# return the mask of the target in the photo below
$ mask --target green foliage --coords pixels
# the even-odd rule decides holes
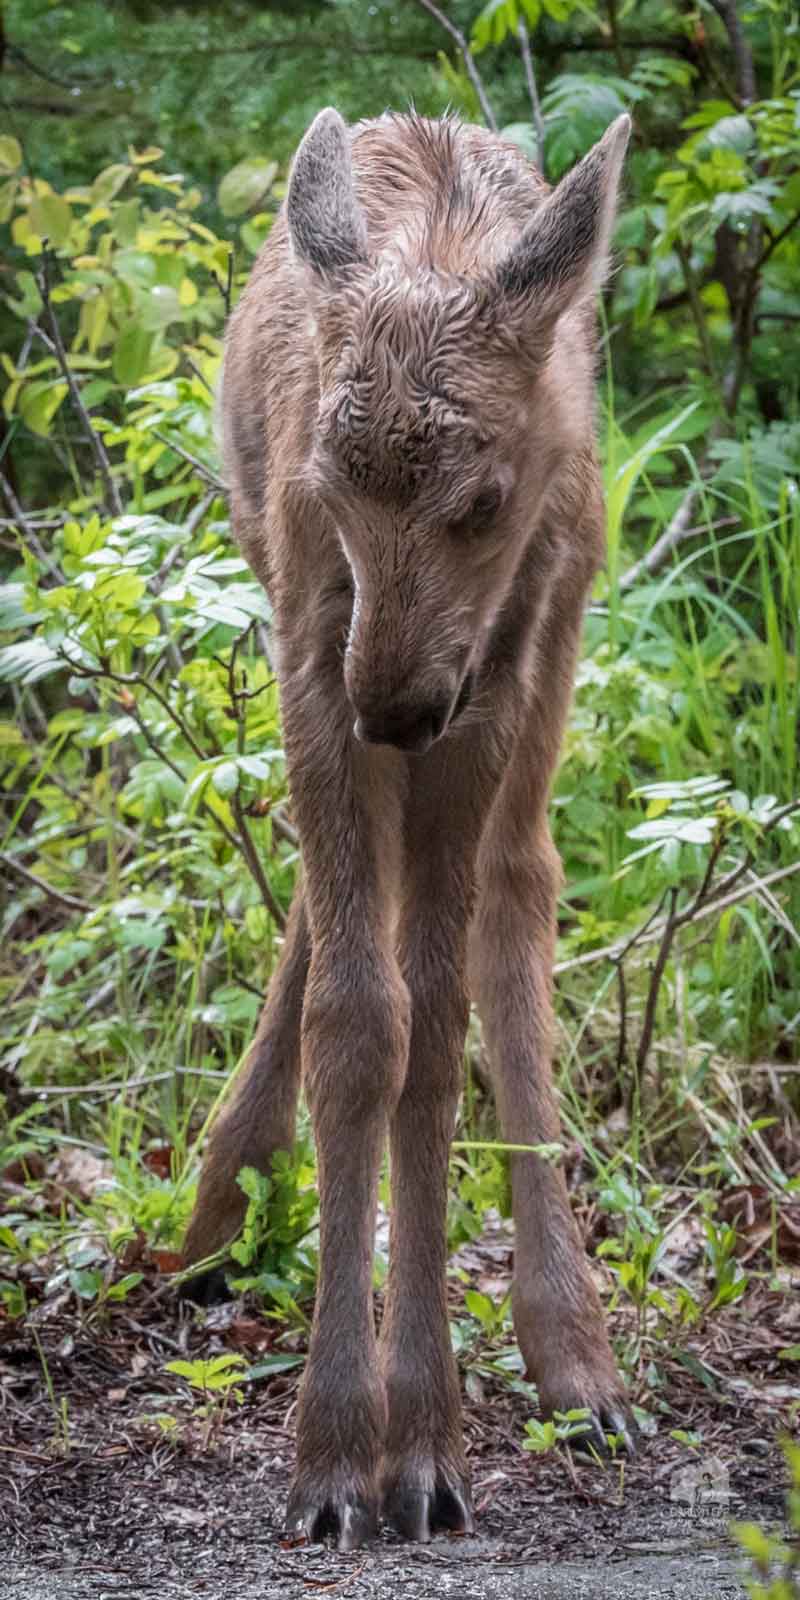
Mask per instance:
[[[800,1548],[797,1540],[800,1535],[800,1447],[786,1438],[783,1445],[790,1478],[787,1509],[790,1534],[788,1541],[766,1533],[753,1523],[734,1523],[733,1532],[743,1550],[750,1558],[752,1576],[746,1580],[748,1591],[753,1600],[797,1600],[800,1595]]]
[[[237,1179],[249,1201],[240,1239],[233,1245],[230,1252],[235,1262],[247,1270],[233,1280],[238,1290],[255,1290],[285,1316],[291,1316],[301,1327],[307,1324],[296,1300],[313,1288],[316,1272],[316,1252],[307,1241],[316,1228],[318,1202],[314,1182],[315,1171],[310,1148],[299,1144],[292,1153],[278,1152],[272,1158],[270,1178],[246,1166]]]
[[[242,1378],[247,1376],[247,1363],[241,1355],[229,1351],[217,1356],[192,1360],[175,1360],[166,1364],[164,1370],[184,1379],[194,1393],[201,1398],[194,1408],[194,1416],[207,1422],[201,1448],[208,1449],[214,1440],[218,1439],[231,1402],[241,1405],[245,1396],[239,1385]],[[178,1424],[168,1414],[153,1419],[167,1434]]]
[[[523,1449],[536,1454],[546,1454],[560,1444],[575,1442],[584,1438],[592,1431],[591,1414],[586,1408],[578,1408],[564,1413],[555,1412],[552,1418],[542,1422],[535,1419],[529,1420],[525,1425],[525,1436],[522,1442]]]
[[[197,1131],[248,1043],[278,949],[297,867],[264,595],[233,546],[212,421],[226,304],[235,302],[284,192],[288,155],[313,112],[332,99],[351,120],[414,100],[421,113],[482,114],[464,55],[421,7],[388,1],[195,7],[176,38],[175,8],[130,0],[111,6],[7,0],[9,131],[0,134],[0,230],[4,391],[0,449],[5,499],[0,560],[0,780],[6,815],[0,854],[10,887],[2,916],[4,1166],[50,1156],[64,1132],[106,1151],[112,1175],[77,1211],[86,1230],[67,1243],[63,1218],[13,1203],[0,1221],[0,1302],[15,1317],[42,1291],[40,1264],[90,1312],[136,1290],[136,1273],[109,1271],[109,1254],[142,1235],[149,1245],[178,1244],[191,1201]],[[559,926],[559,1043],[566,1136],[580,1144],[600,1192],[604,1255],[620,1295],[636,1307],[635,1362],[655,1328],[675,1338],[747,1291],[716,1191],[754,1176],[780,1195],[788,1183],[748,1059],[795,1059],[800,1021],[796,789],[800,694],[796,634],[800,600],[800,407],[792,341],[800,257],[797,133],[800,41],[789,6],[754,0],[743,17],[754,82],[749,90],[719,17],[652,0],[617,10],[568,0],[453,0],[447,14],[469,41],[499,126],[533,156],[538,146],[518,28],[527,25],[541,104],[547,176],[556,180],[623,109],[636,121],[605,314],[602,449],[608,499],[609,564],[592,602],[552,821],[567,874]],[[235,1282],[267,1297],[271,1313],[302,1329],[315,1272],[313,1158],[307,1136],[265,1176],[242,1174],[248,1205]],[[453,1156],[449,1227],[452,1250],[478,1237],[488,1212],[509,1213],[508,1155],[472,1083]],[[679,1171],[702,1229],[705,1286],[674,1288],[663,1279],[671,1222],[663,1171]],[[518,1375],[482,1347],[505,1337],[509,1307],[471,1287],[453,1335],[472,1370]],[[62,81],[39,115],[18,113],[33,92],[28,59]],[[665,532],[689,505],[679,538],[649,566]],[[171,1150],[168,1176],[146,1165],[152,1142]],[[257,1370],[287,1370],[303,1356],[274,1353]],[[626,1110],[623,1130],[610,1134],[609,1106]],[[727,1069],[745,1086],[733,1105]]]

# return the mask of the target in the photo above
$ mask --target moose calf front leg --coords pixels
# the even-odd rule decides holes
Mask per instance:
[[[303,847],[312,952],[304,1003],[301,1036],[302,1072],[316,1142],[320,1207],[320,1251],[318,1285],[308,1361],[298,1411],[296,1472],[289,1498],[286,1529],[290,1538],[316,1538],[324,1532],[336,1532],[341,1549],[353,1548],[376,1528],[378,1513],[378,1478],[385,1426],[385,1399],[378,1369],[372,1302],[372,1275],[379,1166],[391,1118],[407,1069],[410,1025],[408,996],[394,949],[401,830],[399,813],[400,759],[396,752],[359,746],[351,736],[352,717],[338,681],[314,702],[305,697],[298,715],[292,680],[284,688],[284,716],[294,804]]]
[[[555,903],[561,865],[545,828],[536,841],[518,851],[501,836],[483,858],[484,877],[474,929],[471,959],[504,1137],[513,1144],[540,1145],[559,1141],[559,1119],[550,1065],[552,1045],[551,982],[555,924]],[[603,1448],[605,1431],[622,1432],[630,1449],[633,1430],[623,1388],[616,1371],[601,1308],[570,1207],[562,1169],[536,1154],[512,1155],[512,1195],[515,1229],[514,1323],[518,1341],[528,1369],[537,1384],[544,1413],[588,1407],[595,1442]]]
[[[467,1532],[472,1524],[468,1478],[463,1448],[458,1378],[450,1341],[446,1296],[446,1222],[448,1158],[462,1073],[463,1048],[468,1016],[463,950],[455,954],[434,921],[408,928],[402,964],[412,1004],[412,1030],[407,1079],[391,1125],[392,1202],[389,1277],[381,1341],[381,1362],[386,1384],[388,1422],[383,1479],[383,1504],[386,1517],[401,1535],[425,1541],[437,1526]]]
[[[380,965],[374,949],[350,941],[337,956],[325,950],[313,957],[303,1021],[304,1076],[316,1139],[320,1204],[320,1259],[318,1288],[308,1364],[299,1406],[296,1473],[287,1514],[288,1536],[315,1538],[326,1532],[336,1532],[342,1550],[356,1546],[377,1529],[378,1474],[385,1427],[385,1399],[377,1367],[372,1302],[372,1277],[378,1172],[388,1121],[402,1083],[408,1052],[408,1006],[400,974]]]

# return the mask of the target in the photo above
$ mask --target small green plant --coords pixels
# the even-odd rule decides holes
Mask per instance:
[[[751,1558],[753,1573],[746,1581],[751,1600],[800,1600],[800,1446],[787,1439],[782,1442],[790,1474],[790,1484],[787,1506],[790,1535],[788,1540],[766,1533],[754,1523],[734,1523],[732,1530],[742,1548]]]
[[[226,1353],[207,1359],[199,1358],[193,1361],[177,1360],[167,1363],[164,1370],[185,1379],[191,1389],[201,1396],[201,1403],[196,1407],[195,1415],[205,1420],[206,1425],[201,1448],[205,1451],[210,1447],[211,1441],[219,1438],[231,1401],[241,1405],[244,1392],[237,1386],[247,1371],[247,1362],[240,1354]]]
[[[239,1174],[238,1181],[248,1200],[241,1236],[231,1248],[230,1255],[246,1272],[232,1280],[238,1292],[252,1291],[263,1295],[275,1314],[303,1328],[308,1327],[308,1321],[297,1300],[313,1290],[316,1274],[316,1252],[308,1242],[316,1227],[318,1203],[310,1145],[300,1140],[292,1154],[277,1152],[273,1158],[270,1177],[246,1166]]]
[[[25,1316],[27,1309],[27,1297],[23,1284],[0,1278],[0,1303],[4,1308],[6,1316],[12,1320]]]
[[[563,1444],[572,1443],[584,1438],[592,1433],[591,1413],[588,1408],[577,1408],[563,1413],[555,1411],[553,1417],[544,1421],[532,1419],[525,1423],[523,1449],[538,1454],[544,1454]]]
[[[748,1276],[736,1258],[737,1233],[734,1225],[722,1223],[718,1224],[709,1216],[704,1223],[705,1247],[713,1288],[705,1308],[708,1313],[735,1302],[743,1295],[747,1287]]]
[[[54,1431],[52,1441],[52,1449],[56,1453],[69,1456],[71,1449],[68,1402],[67,1397],[63,1395],[60,1400],[56,1396],[54,1384],[45,1352],[36,1328],[32,1326],[31,1333],[38,1355],[54,1421]]]

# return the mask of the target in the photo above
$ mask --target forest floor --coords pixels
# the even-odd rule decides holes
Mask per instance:
[[[56,1294],[40,1307],[33,1322],[0,1320],[0,1596],[69,1600],[118,1595],[248,1600],[257,1596],[365,1595],[377,1600],[458,1595],[458,1600],[599,1600],[681,1596],[686,1600],[741,1600],[743,1559],[729,1530],[731,1520],[754,1521],[767,1530],[783,1530],[785,1474],[777,1437],[797,1420],[798,1372],[777,1356],[800,1333],[800,1282],[753,1282],[743,1300],[673,1344],[650,1345],[640,1388],[654,1429],[632,1462],[602,1468],[556,1449],[539,1456],[521,1448],[531,1400],[473,1364],[466,1375],[465,1424],[472,1469],[477,1535],[441,1537],[424,1546],[403,1544],[387,1532],[365,1550],[344,1556],[328,1545],[287,1547],[280,1525],[292,1462],[297,1370],[245,1384],[242,1400],[208,1420],[166,1367],[177,1356],[192,1360],[238,1349],[255,1362],[281,1331],[238,1300],[203,1314],[178,1301],[152,1271],[124,1303],[77,1318],[74,1300]],[[494,1274],[507,1270],[495,1243],[484,1247]],[[612,1333],[630,1335],[630,1312],[611,1317]],[[472,1267],[481,1260],[482,1246],[471,1245]],[[675,1429],[692,1435],[694,1446],[672,1436]]]

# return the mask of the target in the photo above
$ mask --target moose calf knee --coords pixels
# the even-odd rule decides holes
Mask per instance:
[[[331,1101],[337,1106],[337,1121],[344,1105],[348,1121],[357,1122],[380,1106],[390,1114],[402,1092],[408,1060],[410,1033],[410,1007],[408,991],[398,971],[377,968],[373,962],[358,969],[350,961],[341,965],[334,963],[310,974],[302,1021],[302,1052],[304,1083],[309,1106],[316,1123]]]

